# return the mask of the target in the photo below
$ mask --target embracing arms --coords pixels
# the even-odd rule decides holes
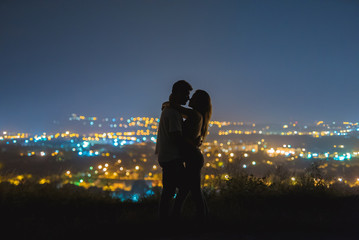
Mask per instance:
[[[202,145],[203,140],[200,133],[201,132],[202,122],[202,116],[196,111],[190,108],[183,107],[180,105],[176,105],[172,104],[169,102],[164,102],[162,105],[162,110],[167,107],[170,107],[175,109],[187,120],[184,122],[184,126],[186,133],[184,137],[184,140],[194,146],[198,147]]]

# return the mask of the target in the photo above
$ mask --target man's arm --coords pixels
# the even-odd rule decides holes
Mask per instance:
[[[180,147],[180,149],[183,147],[185,139],[184,138],[181,131],[177,131],[175,132],[171,132],[169,133],[171,141],[175,144]]]

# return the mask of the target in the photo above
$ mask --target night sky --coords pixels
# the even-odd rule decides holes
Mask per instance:
[[[282,123],[292,121],[311,123],[315,121],[359,121],[358,101],[359,77],[359,0],[286,0],[270,1],[266,0],[226,1],[194,0],[182,1],[174,0],[158,1],[146,0],[110,1],[74,0],[56,1],[0,0],[0,130],[24,131],[50,129],[53,120],[63,119],[73,113],[99,117],[140,116],[159,117],[161,103],[168,99],[172,84],[179,79],[184,79],[191,83],[194,89],[204,89],[211,95],[213,106],[213,120],[246,121],[261,123]]]

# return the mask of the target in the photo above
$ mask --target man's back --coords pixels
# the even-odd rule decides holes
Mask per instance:
[[[173,139],[170,134],[178,133],[182,133],[182,117],[180,113],[176,110],[168,107],[162,110],[157,137],[156,152],[158,155],[158,160],[160,163],[164,163],[180,159],[180,147]]]

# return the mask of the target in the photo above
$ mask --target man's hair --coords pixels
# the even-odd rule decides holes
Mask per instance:
[[[187,91],[191,91],[193,90],[192,86],[186,81],[184,80],[180,80],[176,82],[173,85],[172,89],[172,93],[176,93],[183,92],[189,90]]]

